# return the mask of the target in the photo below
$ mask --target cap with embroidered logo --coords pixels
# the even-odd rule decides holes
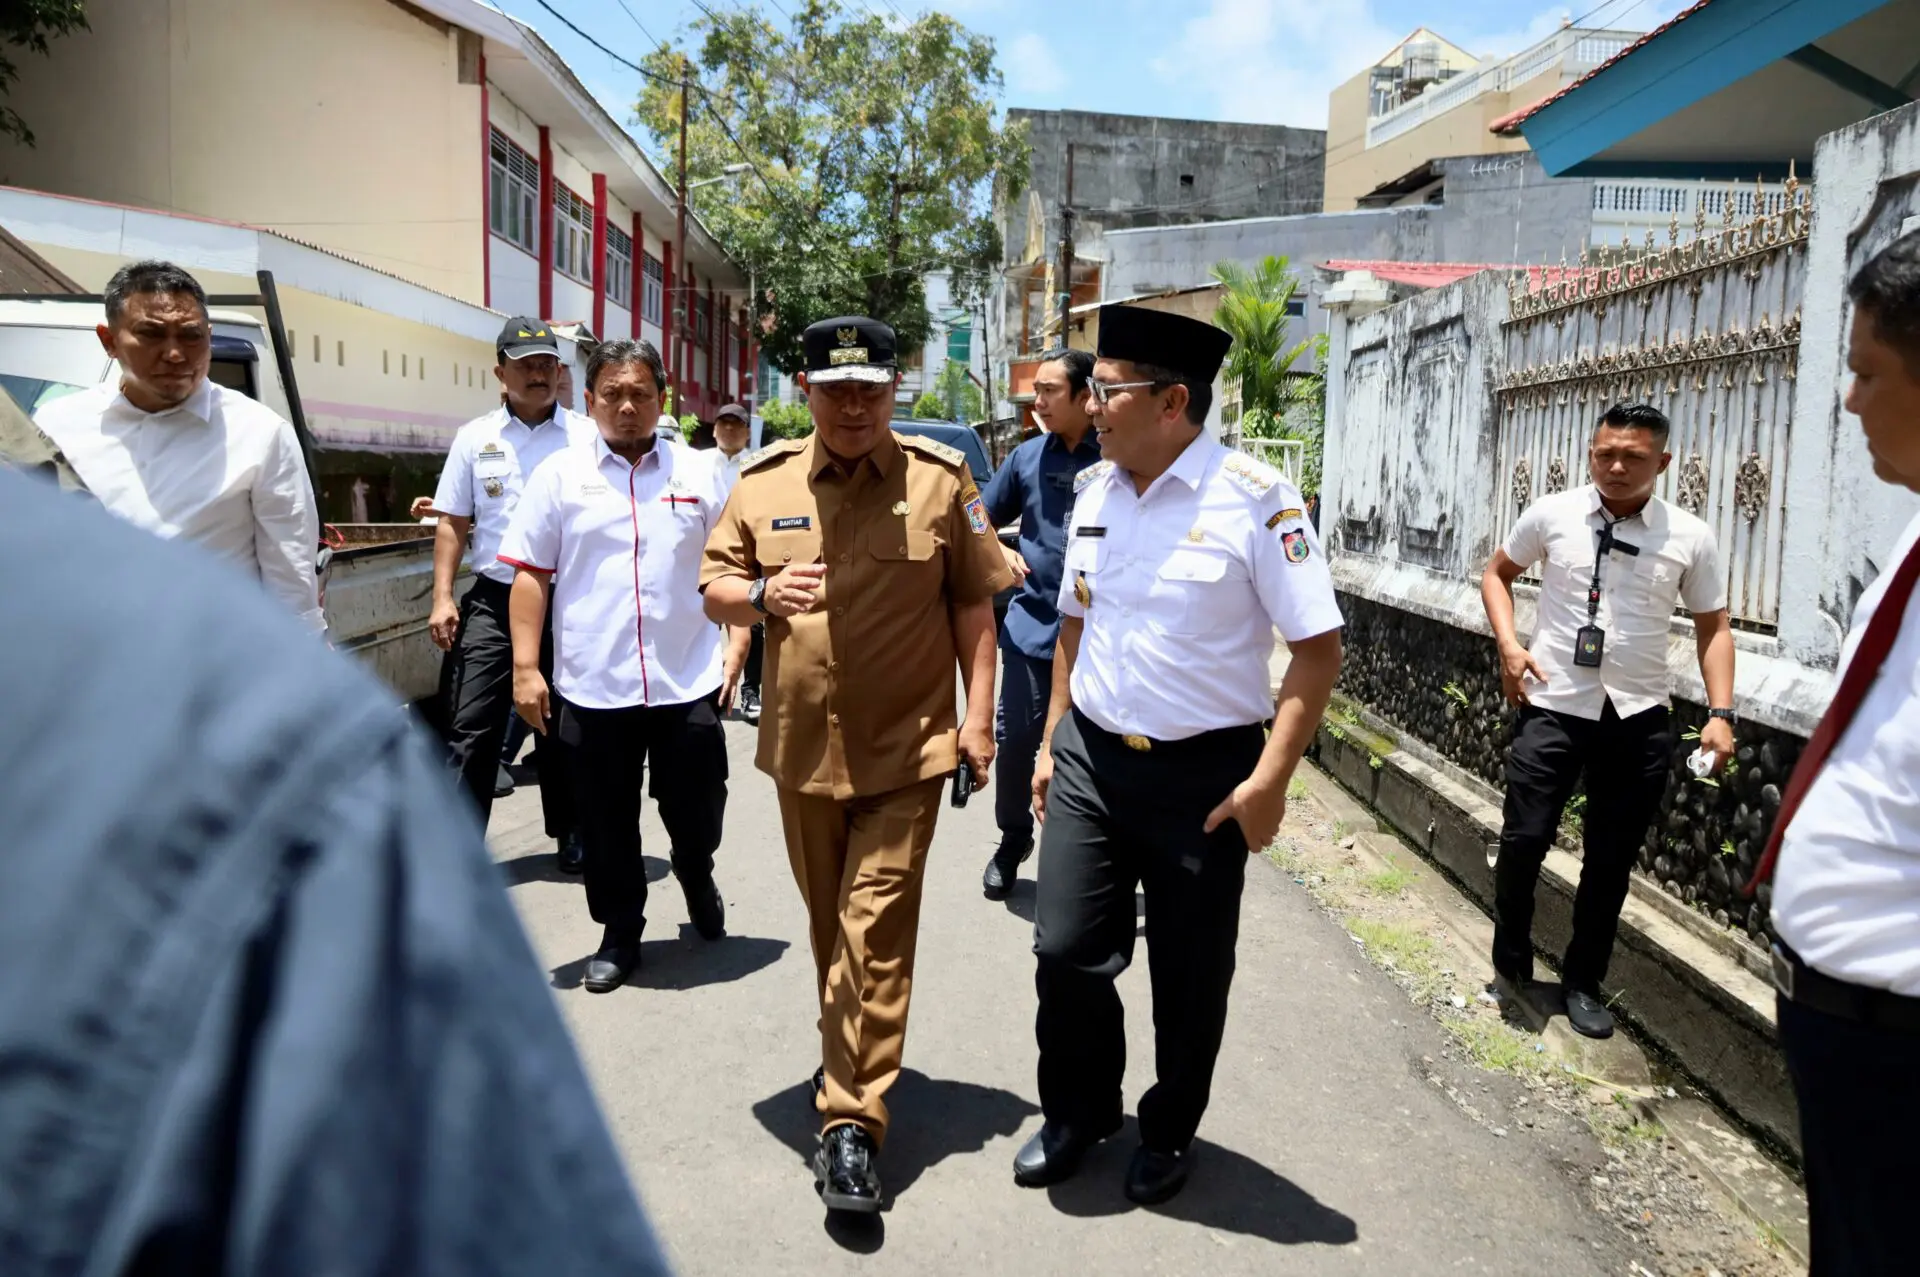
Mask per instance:
[[[802,335],[808,382],[814,385],[853,381],[877,384],[891,382],[898,375],[896,337],[892,327],[873,319],[856,315],[823,320],[809,326]]]
[[[509,320],[501,331],[496,343],[497,353],[501,359],[518,359],[538,354],[559,355],[559,347],[550,327],[545,322],[519,315]]]

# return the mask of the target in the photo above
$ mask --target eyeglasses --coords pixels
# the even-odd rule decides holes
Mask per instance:
[[[1087,384],[1095,402],[1103,406],[1107,404],[1111,395],[1120,391],[1144,388],[1160,389],[1172,383],[1150,380],[1115,383],[1107,383],[1089,377]]]

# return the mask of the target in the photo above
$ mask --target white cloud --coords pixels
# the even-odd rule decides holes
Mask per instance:
[[[1003,55],[1007,87],[1011,94],[1028,98],[1050,98],[1059,93],[1067,84],[1067,73],[1050,41],[1035,32],[1025,32],[1015,37],[1006,47]]]

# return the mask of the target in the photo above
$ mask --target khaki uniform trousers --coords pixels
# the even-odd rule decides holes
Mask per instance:
[[[889,792],[842,801],[777,787],[790,863],[808,911],[818,985],[824,1090],[817,1103],[825,1128],[856,1122],[883,1145],[889,1118],[883,1097],[900,1072],[909,1006],[925,861],[947,779],[936,776]]]

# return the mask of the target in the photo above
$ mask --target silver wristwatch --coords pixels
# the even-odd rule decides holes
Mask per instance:
[[[755,579],[750,585],[747,594],[747,601],[756,611],[763,615],[769,614],[764,598],[767,585],[767,579],[763,577]]]

